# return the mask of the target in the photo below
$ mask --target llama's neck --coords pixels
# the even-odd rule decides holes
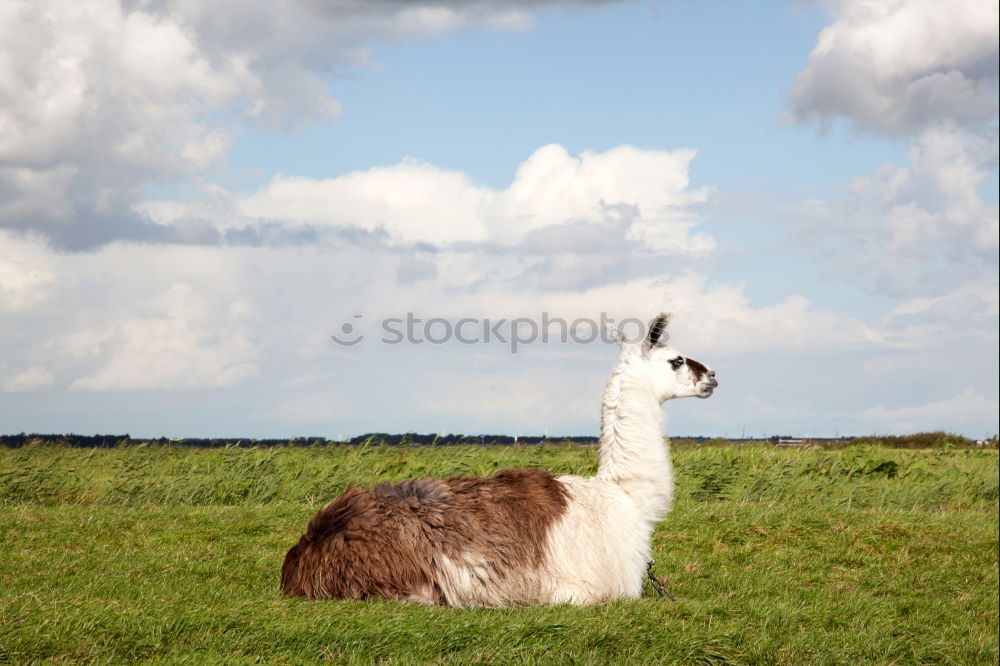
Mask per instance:
[[[637,503],[643,516],[651,526],[662,519],[671,506],[673,494],[673,472],[669,449],[663,434],[663,421],[661,405],[652,393],[644,376],[630,373],[623,362],[616,367],[608,383],[603,400],[599,451],[600,459],[598,477],[614,481]]]

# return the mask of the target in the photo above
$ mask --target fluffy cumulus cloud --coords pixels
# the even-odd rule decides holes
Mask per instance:
[[[994,281],[997,269],[998,207],[985,203],[980,192],[996,161],[996,142],[958,130],[941,128],[924,131],[911,145],[909,166],[886,165],[873,174],[857,178],[848,185],[846,196],[839,200],[807,202],[794,211],[796,239],[811,252],[828,276],[862,285],[872,291],[898,297],[940,295],[969,282]]]
[[[367,66],[367,48],[380,41],[430,37],[462,29],[522,30],[531,24],[530,3],[463,3],[250,1],[234,6],[183,0],[145,1],[88,0],[70,4],[57,1],[11,0],[0,9],[0,226],[43,233],[69,250],[93,247],[117,239],[192,241],[190,236],[172,236],[133,210],[145,182],[168,182],[201,174],[224,157],[240,123],[295,130],[311,123],[334,121],[341,110],[322,77],[354,67]]]
[[[826,126],[837,117],[847,117],[857,128],[895,135],[906,135],[942,123],[977,129],[989,124],[995,116],[998,73],[998,3],[994,0],[963,0],[943,3],[936,0],[832,0],[829,4],[835,21],[823,30],[804,70],[799,74],[789,100],[793,118],[803,122],[819,121]]]
[[[488,189],[474,185],[465,174],[441,169],[418,161],[408,161],[393,167],[376,168],[324,180],[278,176],[263,190],[236,202],[240,218],[249,221],[265,220],[279,222],[283,227],[308,225],[321,228],[338,227],[356,227],[369,232],[383,231],[394,241],[404,243],[424,242],[436,245],[459,242],[481,242],[487,239],[487,230],[479,210],[491,194]]]
[[[42,298],[46,286],[53,281],[54,277],[49,270],[25,262],[20,258],[0,255],[0,310],[17,311],[26,308]]]
[[[374,168],[321,180],[281,175],[257,193],[237,198],[213,186],[206,189],[203,198],[186,206],[173,202],[146,202],[141,210],[164,227],[206,224],[235,238],[237,230],[277,224],[284,230],[357,230],[384,238],[389,243],[440,246],[486,242],[531,253],[609,249],[626,241],[654,253],[700,254],[712,250],[715,241],[706,234],[693,232],[699,221],[691,212],[691,205],[705,200],[707,191],[689,189],[688,167],[695,154],[693,150],[661,151],[622,146],[602,153],[586,152],[574,157],[558,144],[539,148],[518,169],[511,185],[501,191],[477,185],[464,173],[444,170],[416,160],[407,160],[395,166]]]
[[[44,232],[66,247],[102,243],[114,237],[142,237],[144,222],[130,211],[142,183],[149,179],[177,177],[197,173],[221,157],[230,143],[225,130],[201,120],[202,114],[223,111],[236,98],[259,85],[245,57],[235,53],[214,63],[208,60],[182,25],[141,11],[127,12],[116,2],[93,1],[67,6],[60,3],[10,2],[0,12],[0,41],[5,45],[0,60],[0,190],[4,203],[0,208],[0,225]]]

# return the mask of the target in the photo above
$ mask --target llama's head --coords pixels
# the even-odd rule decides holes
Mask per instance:
[[[621,331],[615,328],[609,328],[608,332],[622,350],[619,368],[624,375],[635,381],[648,386],[660,402],[675,398],[690,397],[709,398],[718,385],[715,372],[705,364],[684,355],[671,347],[660,343],[665,340],[664,332],[671,318],[670,313],[662,313],[651,321],[644,339],[638,343],[629,342]]]

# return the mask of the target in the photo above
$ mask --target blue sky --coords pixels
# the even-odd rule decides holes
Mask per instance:
[[[722,187],[786,191],[838,184],[858,172],[905,156],[905,146],[871,137],[859,141],[839,127],[824,136],[816,128],[783,124],[784,100],[828,16],[819,4],[792,8],[783,3],[727,3],[725,20],[720,20],[718,3],[664,3],[621,3],[594,10],[547,9],[536,14],[534,27],[522,32],[494,31],[451,34],[432,40],[374,47],[369,56],[376,70],[355,69],[343,76],[325,77],[333,95],[345,105],[338,122],[314,127],[295,136],[249,129],[241,135],[229,157],[235,173],[255,171],[267,160],[267,171],[323,178],[415,156],[444,168],[463,170],[479,182],[498,188],[508,185],[517,166],[540,145],[559,143],[575,154],[584,150],[602,151],[622,144],[659,148],[697,147],[700,158],[692,170],[693,183]],[[807,146],[814,158],[803,159]]]
[[[514,354],[501,344],[383,345],[376,339],[381,318],[411,313],[440,318],[641,317],[674,310],[671,344],[716,368],[722,387],[711,400],[668,404],[668,433],[708,435],[863,434],[945,429],[976,437],[992,436],[997,427],[997,3],[869,0],[822,3],[603,2],[244,2],[233,12],[207,3],[87,1],[70,11],[61,3],[14,2],[0,17],[0,213],[0,431],[129,432],[134,436],[348,436],[369,431],[596,433],[600,393],[615,356],[612,345],[535,343]],[[358,322],[364,343],[345,349],[329,339],[346,322]]]

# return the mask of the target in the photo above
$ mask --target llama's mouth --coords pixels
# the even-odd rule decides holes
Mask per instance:
[[[718,381],[713,379],[711,382],[700,387],[699,390],[698,397],[703,398],[707,398],[713,395],[714,391],[718,386]]]

